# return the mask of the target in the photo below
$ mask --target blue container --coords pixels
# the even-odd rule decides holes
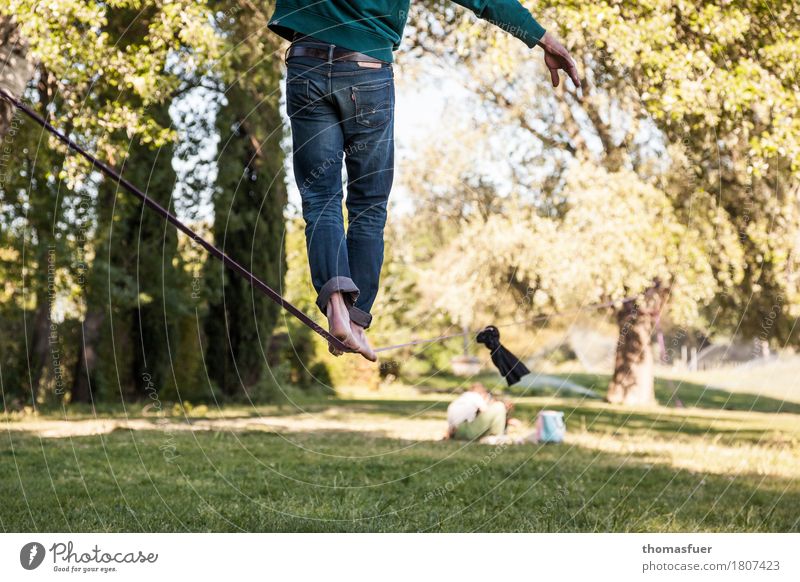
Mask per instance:
[[[536,422],[536,427],[537,441],[541,443],[559,443],[563,442],[566,430],[564,418],[564,413],[559,411],[548,411],[544,410],[539,412]]]

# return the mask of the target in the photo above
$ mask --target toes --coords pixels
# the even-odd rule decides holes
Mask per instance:
[[[376,355],[367,341],[366,338],[360,338],[360,345],[358,351],[364,358],[368,360],[373,362],[377,361],[377,355]]]
[[[349,335],[343,342],[345,346],[353,352],[357,352],[361,350],[361,345],[357,338],[351,335]]]

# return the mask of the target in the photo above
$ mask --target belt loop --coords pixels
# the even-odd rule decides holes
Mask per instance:
[[[333,60],[335,48],[336,48],[335,45],[331,44],[330,46],[329,44],[328,55],[328,62],[329,64],[333,64]]]

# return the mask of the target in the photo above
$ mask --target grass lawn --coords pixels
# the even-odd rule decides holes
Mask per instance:
[[[717,394],[696,394],[695,402],[682,395],[686,408],[623,409],[588,400],[540,396],[519,398],[516,416],[529,422],[541,408],[564,410],[569,428],[568,441],[560,445],[493,446],[436,441],[429,438],[389,438],[365,426],[423,427],[422,432],[442,429],[447,397],[429,390],[396,390],[390,394],[355,392],[345,398],[305,403],[308,415],[288,407],[236,408],[204,412],[205,418],[236,417],[282,419],[297,430],[261,430],[248,427],[190,430],[195,419],[177,417],[143,430],[116,429],[104,435],[43,438],[21,418],[7,423],[0,447],[1,530],[8,531],[748,531],[800,531],[800,417],[778,402],[748,407],[737,393],[733,410],[715,410]],[[328,427],[317,430],[303,423],[310,419],[339,420],[346,429]],[[581,382],[590,387],[599,380],[587,376]]]

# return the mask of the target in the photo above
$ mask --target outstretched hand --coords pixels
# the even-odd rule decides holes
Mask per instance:
[[[545,63],[550,73],[553,87],[558,87],[560,82],[559,75],[559,70],[564,70],[578,89],[581,85],[576,65],[566,48],[559,42],[547,31],[539,42],[545,53],[544,57]]]

